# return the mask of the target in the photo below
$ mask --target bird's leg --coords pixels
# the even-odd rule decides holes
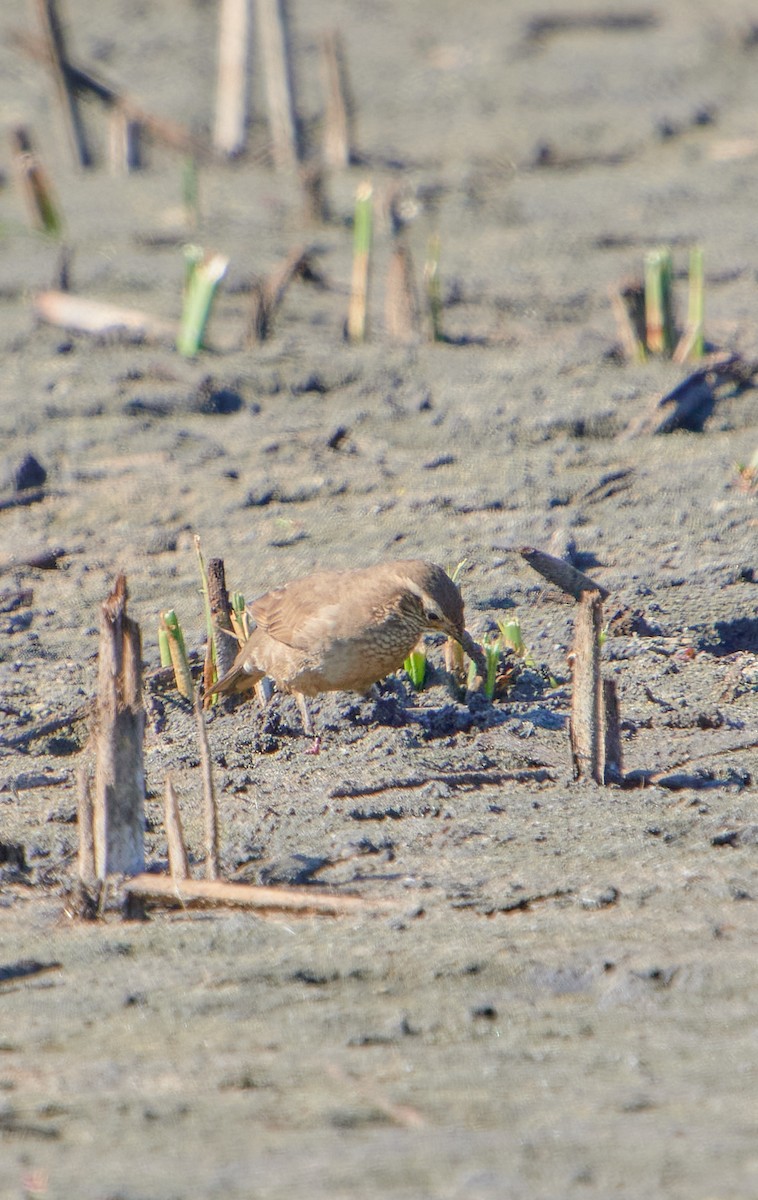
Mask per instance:
[[[264,675],[255,685],[256,697],[262,709],[265,708],[269,701],[273,691],[272,683],[268,677]]]
[[[313,725],[307,705],[305,696],[300,692],[294,692],[295,696],[302,719],[305,736],[313,737],[313,744],[307,752],[313,754],[318,754],[320,751],[321,740],[319,736],[314,733]]]

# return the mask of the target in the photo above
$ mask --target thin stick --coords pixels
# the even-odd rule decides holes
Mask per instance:
[[[411,344],[417,340],[419,329],[419,311],[411,258],[408,248],[401,243],[397,243],[391,256],[387,276],[385,298],[385,322],[387,333],[392,341],[404,344]]]
[[[264,71],[273,163],[276,168],[282,170],[295,170],[301,158],[289,45],[287,12],[284,0],[257,0],[258,27]]]
[[[64,35],[57,11],[56,0],[36,0],[36,6],[45,46],[45,56],[53,78],[70,145],[76,164],[85,168],[93,166],[93,158],[88,145],[75,88],[70,79]]]
[[[248,65],[251,31],[251,0],[221,0],[219,16],[216,105],[216,110],[213,139],[215,148],[222,154],[231,157],[240,154],[244,149],[246,138],[248,83]]]
[[[34,149],[30,135],[24,127],[18,127],[11,133],[11,141],[15,173],[26,204],[30,219],[33,225],[44,232],[53,235],[60,234],[63,222],[57,205],[54,198],[50,181]]]
[[[252,293],[252,307],[248,338],[249,343],[266,340],[272,330],[274,318],[292,281],[310,271],[310,256],[307,248],[299,247],[293,251],[264,279],[255,286]]]
[[[44,322],[76,332],[108,336],[123,335],[135,340],[152,341],[173,340],[176,336],[176,325],[156,318],[147,313],[77,296],[61,291],[47,291],[33,295],[32,306],[35,315]]]
[[[610,593],[593,579],[564,560],[548,554],[533,547],[523,546],[518,551],[522,557],[533,569],[576,600],[580,600],[585,592],[597,592],[603,599],[607,599]]]
[[[205,824],[206,879],[215,881],[219,876],[219,839],[218,816],[210,751],[202,707],[201,693],[199,689],[195,696],[195,707],[196,723],[200,753],[203,785]]]
[[[342,39],[338,30],[330,30],[322,35],[320,43],[325,106],[323,132],[323,160],[328,167],[342,170],[350,164],[352,157],[354,105],[351,98]]]
[[[364,182],[357,188],[354,215],[354,237],[352,279],[347,324],[348,341],[359,344],[365,340],[367,329],[367,309],[370,257],[372,233],[372,188],[370,183]]]
[[[79,840],[78,861],[79,878],[85,883],[90,883],[96,878],[95,863],[94,820],[94,808],[91,790],[91,781],[89,767],[79,766],[76,772],[77,798],[77,820]]]
[[[110,874],[133,874],[144,870],[145,786],[143,756],[145,717],[141,693],[141,639],[138,625],[126,615],[127,589],[125,576],[119,574],[112,593],[101,607],[98,681],[94,818],[95,862],[97,879],[103,879]]]
[[[597,591],[582,594],[576,617],[575,632],[571,663],[573,682],[571,706],[570,737],[575,776],[577,780],[589,778],[602,785],[605,777],[604,713],[602,682],[600,672],[600,635],[602,627],[602,599]]]
[[[165,903],[184,906],[193,904],[208,905],[218,904],[268,910],[333,915],[393,911],[397,906],[391,901],[344,895],[331,895],[312,888],[293,888],[249,885],[215,880],[198,880],[176,881],[166,876],[145,874],[128,880],[125,886],[129,893]]]
[[[165,783],[164,812],[164,825],[167,838],[170,875],[173,880],[185,880],[191,878],[190,866],[183,831],[178,799],[171,776],[167,775]]]

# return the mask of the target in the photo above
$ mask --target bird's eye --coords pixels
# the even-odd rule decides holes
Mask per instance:
[[[425,616],[428,622],[434,624],[441,622],[441,616],[436,610],[432,609],[426,609]]]

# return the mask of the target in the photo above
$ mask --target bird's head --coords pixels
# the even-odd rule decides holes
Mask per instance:
[[[457,586],[440,566],[420,560],[411,560],[403,564],[403,582],[418,604],[424,630],[444,633],[460,643],[464,633],[464,607],[461,595]]]

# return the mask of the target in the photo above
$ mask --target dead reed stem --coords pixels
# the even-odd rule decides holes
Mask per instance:
[[[419,306],[410,252],[404,244],[397,242],[393,250],[388,267],[385,295],[385,323],[387,334],[392,341],[403,344],[411,344],[419,339]]]
[[[605,762],[604,783],[621,783],[623,779],[623,763],[620,724],[620,712],[617,691],[615,681],[608,679],[603,679],[603,686]]]
[[[338,30],[330,30],[322,35],[320,45],[325,106],[323,132],[323,161],[330,168],[343,169],[349,166],[353,156],[353,119],[354,109],[349,86],[343,42]]]
[[[144,869],[145,785],[143,755],[145,716],[141,693],[141,638],[138,625],[126,615],[127,591],[126,577],[122,574],[117,579],[113,591],[101,607],[96,718],[96,751],[94,821],[95,864],[97,878],[103,879],[110,874],[136,874]]]
[[[12,151],[15,174],[33,227],[52,235],[60,233],[62,226],[61,218],[47,173],[44,169],[34,148],[30,134],[24,127],[17,127],[11,134]]]
[[[111,110],[109,118],[109,157],[111,172],[116,175],[124,173],[128,174],[140,168],[142,164],[141,151],[141,124],[120,107],[116,106]]]
[[[219,679],[230,670],[236,656],[238,646],[233,635],[230,604],[226,586],[224,562],[219,558],[210,558],[207,565],[208,594],[215,649],[216,668]]]
[[[264,72],[273,165],[280,170],[295,170],[301,157],[289,38],[288,16],[285,0],[257,0],[257,12],[258,28]]]
[[[71,79],[63,29],[59,18],[56,0],[35,0],[44,46],[45,59],[52,74],[60,109],[64,122],[67,136],[76,165],[86,168],[93,165],[93,158],[88,145],[76,90]]]
[[[178,798],[170,775],[167,775],[165,783],[164,810],[164,825],[167,838],[169,867],[171,878],[175,880],[185,880],[191,878],[189,859],[184,838]]]
[[[91,788],[91,780],[88,766],[80,766],[76,773],[77,797],[77,820],[79,841],[78,860],[78,871],[80,880],[87,885],[96,879],[94,831],[94,809]]]
[[[178,329],[175,324],[162,320],[142,311],[125,308],[60,291],[51,290],[35,294],[32,299],[32,305],[35,316],[46,323],[78,332],[99,335],[122,335],[134,340],[155,341],[175,341]]]
[[[331,895],[305,887],[299,889],[282,887],[249,885],[217,880],[174,880],[166,876],[144,874],[126,881],[126,890],[130,894],[165,903],[184,906],[192,904],[209,905],[217,904],[295,913],[316,913],[334,915],[392,911],[397,906],[390,901],[345,895]]]
[[[216,150],[229,158],[242,153],[246,142],[248,107],[248,79],[251,30],[251,0],[221,0],[219,12],[216,106],[213,140]]]
[[[600,635],[602,628],[603,609],[601,595],[596,591],[582,593],[577,610],[571,664],[573,683],[571,705],[570,736],[575,778],[581,780],[589,778],[600,784],[604,783],[605,773],[604,716],[603,688],[600,671]]]

